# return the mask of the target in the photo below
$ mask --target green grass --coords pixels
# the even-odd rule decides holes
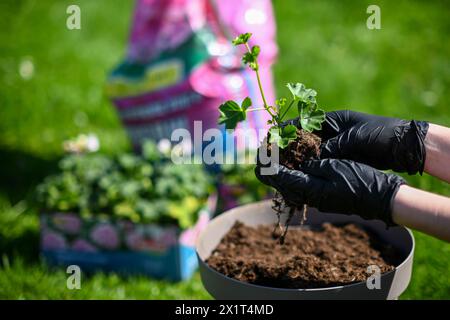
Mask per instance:
[[[68,275],[63,269],[53,270],[49,268],[43,263],[35,265],[31,268],[20,260],[4,268],[0,274],[0,283],[2,283],[0,290],[0,298],[5,299],[210,299],[210,297],[203,287],[198,273],[189,281],[172,284],[162,281],[155,281],[142,277],[122,278],[115,274],[107,275],[100,273],[94,275],[81,278],[81,288],[72,290],[67,289],[66,283]]]
[[[38,257],[38,210],[32,204],[31,193],[36,183],[52,170],[61,152],[61,142],[81,132],[94,132],[99,136],[104,151],[110,153],[129,149],[129,144],[113,108],[102,92],[107,72],[123,57],[133,3],[119,0],[67,1],[8,0],[0,2],[0,19],[3,23],[0,35],[0,246],[1,257],[0,278],[0,298],[21,299],[86,299],[103,298],[152,299],[209,298],[196,275],[191,281],[175,284],[137,277],[131,278],[99,274],[82,278],[82,289],[73,291],[66,288],[65,270],[48,268]],[[372,1],[307,1],[286,0],[275,2],[280,53],[275,69],[278,93],[285,92],[284,82],[300,81],[318,90],[320,103],[327,110],[346,108],[391,116],[428,120],[435,123],[450,126],[450,99],[446,91],[450,83],[450,51],[448,10],[445,1],[377,1],[381,8],[382,29],[371,31],[366,28],[366,8]],[[416,232],[416,251],[412,282],[402,298],[411,299],[450,298],[450,278],[446,276],[450,267],[450,245]],[[406,177],[412,186],[449,196],[450,186],[429,176]],[[82,12],[82,30],[70,31],[65,28],[66,6],[74,3],[79,4]],[[34,64],[34,76],[27,81],[18,72],[21,63],[28,60]]]

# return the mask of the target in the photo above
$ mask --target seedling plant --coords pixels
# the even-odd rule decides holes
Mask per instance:
[[[219,106],[220,114],[218,124],[224,124],[226,129],[235,129],[239,122],[245,121],[248,112],[266,111],[270,116],[268,122],[270,126],[268,133],[269,150],[273,144],[279,147],[281,151],[281,163],[292,168],[292,164],[300,163],[304,160],[318,155],[318,146],[321,140],[311,132],[320,130],[325,119],[325,111],[318,107],[316,98],[317,92],[313,89],[307,88],[303,83],[287,83],[286,85],[291,94],[289,98],[283,97],[276,100],[274,104],[268,104],[260,78],[258,59],[261,50],[258,45],[250,46],[249,41],[252,33],[244,33],[235,38],[232,42],[236,46],[244,46],[246,50],[242,58],[242,62],[255,72],[258,85],[262,100],[262,107],[252,107],[252,100],[247,96],[240,104],[230,99]],[[283,243],[290,221],[296,210],[300,209],[298,204],[288,203],[277,192],[273,201],[275,210],[278,216],[277,226],[281,229],[280,222],[280,216],[283,206],[289,207],[289,214],[284,231],[281,231],[280,242]],[[293,107],[298,119],[296,123],[285,123],[285,117]],[[305,218],[307,207],[303,204],[302,224]]]

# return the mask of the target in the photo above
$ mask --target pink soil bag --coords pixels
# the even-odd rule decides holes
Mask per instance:
[[[269,101],[273,101],[274,94],[271,67],[277,55],[277,48],[275,40],[275,25],[271,2],[267,0],[231,0],[223,1],[201,0],[137,0],[126,59],[110,74],[106,88],[108,94],[116,106],[120,117],[135,147],[138,149],[143,139],[150,138],[157,141],[163,138],[170,139],[173,129],[186,128],[194,137],[194,121],[201,121],[201,133],[210,128],[225,128],[217,126],[218,106],[224,101],[230,99],[241,100],[250,95],[255,106],[262,106],[255,77],[252,71],[242,67],[240,48],[234,48],[230,43],[231,39],[242,32],[252,32],[253,36],[250,42],[259,44],[263,48],[260,58],[260,67],[263,85]],[[241,128],[266,129],[268,119],[265,113],[253,112],[248,115],[248,121],[240,124]],[[257,136],[260,141],[263,137]]]

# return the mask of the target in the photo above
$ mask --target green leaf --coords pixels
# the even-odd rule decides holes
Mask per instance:
[[[235,129],[238,122],[244,121],[246,118],[246,111],[252,104],[251,100],[248,96],[247,98],[245,98],[240,106],[235,102],[231,100],[225,102],[219,107],[220,115],[218,123],[221,124],[225,124],[226,129]]]
[[[311,89],[307,89],[304,84],[300,83],[288,83],[287,86],[288,88],[291,92],[295,100],[299,100],[308,104],[311,103],[316,103],[316,99],[317,93],[315,90]]]
[[[139,162],[139,158],[137,156],[130,154],[122,154],[118,156],[118,162],[121,167],[126,170],[131,170],[137,167]]]
[[[250,98],[248,97],[246,97],[243,101],[241,105],[243,110],[247,110],[252,104],[252,102]]]
[[[325,120],[325,112],[322,110],[317,108],[317,104],[316,99],[317,93],[315,90],[306,88],[303,84],[299,83],[288,83],[287,86],[291,92],[294,98],[294,101],[298,101],[297,105],[300,118],[299,122],[301,127],[306,131],[310,132],[321,129],[321,125]]]
[[[258,70],[257,58],[254,54],[250,52],[246,52],[243,56],[242,59],[243,63],[249,65],[249,67],[253,70]]]
[[[285,98],[279,98],[281,99],[277,99],[275,103],[277,104],[275,105],[278,105],[280,112],[281,110],[281,108],[285,106],[287,99]]]
[[[284,127],[281,132],[282,134],[282,138],[290,139],[291,140],[295,140],[297,137],[297,127],[294,125],[288,125]]]
[[[316,108],[315,104],[313,108],[309,107],[311,108],[304,107],[306,108],[301,108],[300,115],[300,124],[303,130],[308,131],[306,132],[311,132],[315,130],[320,130],[322,127],[321,123],[322,124],[325,120],[325,111],[321,109]]]
[[[236,46],[239,45],[247,43],[250,38],[252,34],[250,33],[243,33],[245,34],[241,34],[238,36],[233,40],[232,39],[232,44]]]
[[[277,127],[273,127],[269,129],[270,136],[269,141],[271,143],[275,143],[282,149],[286,148],[289,144],[290,142],[294,141],[297,137],[297,135],[296,130],[297,130],[296,126],[292,125],[288,125],[283,128]]]
[[[258,57],[258,56],[260,52],[260,47],[256,45],[252,47],[251,50],[252,54],[255,58]]]
[[[161,159],[162,155],[159,151],[155,142],[149,139],[148,139],[143,142],[142,149],[142,154],[145,159],[149,161],[154,162],[158,161]]]
[[[274,126],[269,129],[269,143],[274,143],[278,144],[281,139],[281,129],[278,127]]]
[[[243,63],[249,66],[252,70],[257,71],[258,69],[258,65],[257,58],[260,52],[260,47],[258,46],[253,46],[251,50],[251,52],[247,52],[243,55],[242,59]]]

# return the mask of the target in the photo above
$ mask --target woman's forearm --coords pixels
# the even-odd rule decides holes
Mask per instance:
[[[409,227],[441,239],[450,242],[450,198],[441,196],[404,185],[402,185],[394,198],[392,218],[395,223]]]
[[[425,172],[450,183],[450,128],[445,127],[433,124],[430,124],[425,140],[426,155],[425,164]]]

